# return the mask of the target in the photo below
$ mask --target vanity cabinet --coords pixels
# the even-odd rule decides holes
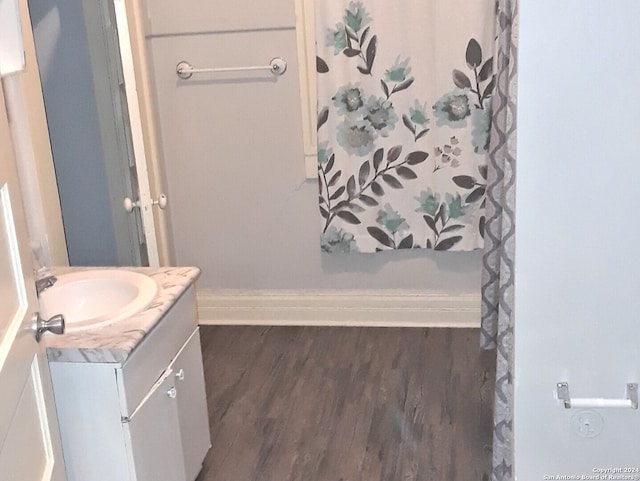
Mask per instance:
[[[210,439],[199,332],[196,319],[194,290],[192,286],[177,301],[123,362],[50,362],[56,405],[60,422],[64,456],[69,481],[194,481],[210,446]]]

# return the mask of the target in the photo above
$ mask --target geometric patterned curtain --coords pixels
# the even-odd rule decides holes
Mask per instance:
[[[482,313],[481,346],[486,349],[495,348],[497,357],[495,396],[493,458],[493,481],[513,481],[513,378],[514,291],[516,143],[516,122],[518,7],[517,0],[497,0],[496,49],[494,53],[496,73],[496,86],[492,99],[493,116],[490,138],[486,202],[486,218],[482,281]]]

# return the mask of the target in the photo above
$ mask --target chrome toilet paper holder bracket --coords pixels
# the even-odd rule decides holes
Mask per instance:
[[[638,409],[638,383],[628,383],[626,386],[626,396],[624,399],[606,398],[576,398],[572,399],[570,395],[569,386],[568,382],[559,382],[557,385],[557,398],[563,402],[565,409],[578,408],[630,408],[636,410]]]

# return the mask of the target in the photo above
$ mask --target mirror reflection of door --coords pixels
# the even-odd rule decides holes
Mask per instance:
[[[136,201],[141,197],[135,149],[126,84],[127,74],[123,69],[115,8],[112,0],[85,2],[78,0],[29,0],[33,28],[59,192],[70,265],[120,265],[149,266],[149,236],[145,234],[145,223],[153,222],[151,209],[134,208],[128,213],[123,204],[125,197]]]

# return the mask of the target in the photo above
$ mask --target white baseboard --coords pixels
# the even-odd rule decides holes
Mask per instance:
[[[472,293],[459,294],[435,293],[425,293],[414,291],[352,291],[348,292],[330,291],[239,291],[232,290],[216,291],[198,290],[197,295],[199,322],[203,325],[279,325],[389,327],[457,327],[476,328],[480,326],[480,295]]]

